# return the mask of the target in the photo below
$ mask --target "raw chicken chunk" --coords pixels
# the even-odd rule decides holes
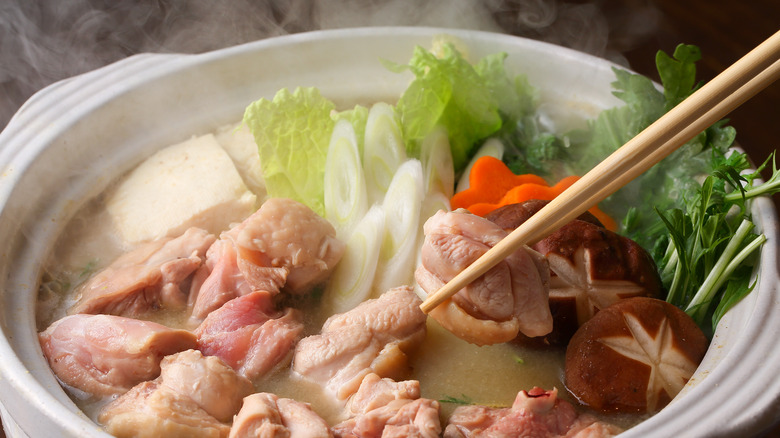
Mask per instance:
[[[302,293],[326,279],[330,269],[339,261],[346,246],[335,237],[337,233],[331,224],[302,203],[287,198],[271,198],[261,205],[259,210],[236,227],[225,233],[224,237],[231,240],[235,244],[238,255],[238,267],[252,286],[260,282],[259,288],[265,288],[263,272],[267,269],[286,269],[288,273],[284,287],[290,293]]]
[[[443,436],[449,438],[484,437],[560,437],[610,437],[622,432],[618,427],[600,422],[590,415],[578,415],[570,403],[557,398],[557,388],[549,391],[536,387],[529,391],[520,391],[511,408],[491,408],[483,406],[460,406],[452,413]]]
[[[210,313],[236,297],[244,295],[252,291],[252,287],[246,280],[238,267],[236,251],[234,246],[230,241],[219,239],[207,251],[205,263],[201,266],[195,274],[191,288],[188,305],[192,307],[191,315],[197,319],[204,318]],[[284,282],[284,278],[280,278],[277,285],[272,286],[272,289],[278,289]]]
[[[160,373],[160,363],[164,356],[196,347],[196,335],[184,330],[175,330],[155,323],[116,316],[79,314],[66,317],[55,322],[38,336],[43,352],[56,376],[66,385],[96,396],[106,396],[124,393],[140,382],[156,378]]]
[[[396,400],[414,400],[420,398],[420,385],[418,381],[414,380],[410,380],[397,382],[388,378],[382,378],[376,374],[372,373],[364,377],[357,392],[348,400],[345,411],[347,416],[353,417],[389,404]]]
[[[419,382],[415,381],[396,382],[387,378],[381,378],[375,374],[369,374],[363,380],[357,392],[349,400],[347,412],[351,417],[333,427],[334,434],[339,437],[428,437],[432,438],[439,437],[442,430],[439,417],[439,405],[437,401],[419,398],[420,393]]]
[[[195,401],[155,381],[148,381],[138,385],[125,395],[106,406],[99,416],[99,421],[105,426],[106,432],[118,438],[226,438],[231,427],[218,421],[197,405]]]
[[[164,238],[145,244],[121,256],[105,269],[94,276],[79,288],[80,297],[76,304],[68,310],[70,314],[84,313],[95,314],[100,313],[132,317],[139,317],[150,311],[162,308],[185,308],[187,301],[187,292],[192,275],[202,263],[206,253],[216,238],[204,230],[196,228],[190,228],[182,235],[176,238]]]
[[[259,210],[238,225],[221,235],[219,246],[209,253],[205,268],[209,272],[198,274],[204,277],[195,295],[192,316],[201,319],[231,299],[244,294],[251,290],[261,290],[277,293],[282,289],[293,294],[305,293],[314,286],[324,281],[344,253],[345,245],[335,237],[336,232],[332,225],[305,205],[287,198],[272,198],[262,204]]]
[[[206,357],[196,350],[188,350],[165,358],[162,362],[160,378],[140,384],[104,407],[101,411],[98,418],[108,432],[120,437],[160,436],[227,437],[230,428],[225,424],[239,411],[244,397],[252,393],[254,389],[250,381],[240,376],[220,359],[215,357]]]
[[[220,308],[209,314],[195,332],[198,337],[198,348],[206,355],[218,356],[242,375],[252,380],[263,377],[289,357],[303,330],[303,326],[298,312],[292,309],[280,313],[274,310],[271,294],[263,291],[250,293],[230,301]]]
[[[230,224],[242,220],[255,210],[256,196],[248,190],[230,158],[212,134],[191,139],[161,150],[147,159],[127,175],[107,197],[106,208],[123,240],[130,245],[166,237],[177,236],[190,227],[199,227],[216,234],[228,228]]]
[[[229,438],[287,437],[292,438],[328,438],[333,436],[326,422],[312,410],[308,404],[285,398],[280,398],[273,394],[267,393],[256,393],[245,398],[241,409],[234,419],[230,432]]]
[[[377,299],[365,301],[348,312],[330,317],[325,323],[320,334],[306,337],[297,344],[293,360],[293,370],[299,375],[324,387],[327,393],[338,401],[343,402],[356,391],[365,376],[373,372],[384,377],[400,377],[408,371],[407,355],[423,341],[426,333],[425,316],[419,308],[421,300],[406,286],[389,290]]]
[[[253,385],[246,379],[237,374],[221,360],[215,357],[203,356],[198,350],[188,350],[183,352],[164,358],[161,364],[160,380],[162,384],[195,401],[200,407],[220,421],[227,422],[240,409],[243,398],[253,392]]]
[[[403,400],[392,402],[387,405],[367,412],[355,418],[353,428],[345,427],[353,422],[348,421],[333,428],[336,437],[353,438],[390,438],[394,437],[405,438],[410,437],[433,438],[441,436],[441,426],[439,418],[439,403],[434,400],[421,398],[413,401]]]
[[[431,312],[431,316],[458,337],[478,345],[492,344],[510,341],[520,332],[528,336],[542,336],[552,331],[552,317],[548,303],[549,270],[543,257],[527,246],[515,252]],[[428,293],[435,291],[476,260],[507,235],[506,231],[493,223],[473,214],[462,210],[454,212],[439,211],[424,224],[425,239],[421,252],[421,262],[414,274],[419,286]]]

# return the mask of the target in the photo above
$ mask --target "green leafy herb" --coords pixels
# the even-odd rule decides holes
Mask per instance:
[[[761,185],[753,184],[769,161],[765,161],[756,172],[744,174],[751,164],[744,153],[728,151],[736,136],[736,131],[721,120],[698,135],[601,205],[614,214],[623,215],[622,232],[650,251],[659,268],[668,301],[686,310],[706,332],[712,332],[723,314],[756,286],[749,283],[754,254],[766,238],[754,233],[747,201],[756,196],[778,192],[780,175],[774,166],[772,179]],[[606,155],[691,94],[699,87],[695,79],[695,64],[702,56],[696,46],[679,45],[671,57],[660,51],[655,60],[663,86],[663,93],[648,87],[646,82],[627,73],[618,74],[616,95],[625,101],[628,105],[602,113],[593,125],[593,137],[588,145]],[[621,132],[619,128],[621,123],[629,129]]]
[[[533,113],[535,109],[536,93],[524,76],[510,77],[504,69],[505,53],[489,55],[473,66],[449,41],[435,41],[432,52],[417,46],[408,65],[396,65],[386,62],[386,66],[396,71],[407,69],[416,76],[399,100],[397,107],[400,115],[409,156],[417,157],[424,138],[439,125],[447,130],[450,140],[455,171],[460,172],[483,141],[505,129],[513,132],[516,121]]]
[[[473,404],[472,399],[464,394],[461,394],[460,398],[455,397],[451,396],[446,396],[438,401],[441,403],[445,403],[463,405],[469,405]]]
[[[753,184],[768,160],[753,173],[741,175],[749,164],[743,154],[736,152],[723,160],[704,181],[685,209],[674,209],[658,213],[669,232],[670,242],[661,258],[660,267],[664,284],[668,291],[667,301],[681,307],[701,325],[707,327],[706,320],[710,317],[713,329],[723,315],[756,285],[750,283],[752,256],[766,240],[765,236],[754,234],[747,201],[758,195],[779,192],[780,173],[773,162],[773,174],[770,180],[762,184]]]
[[[516,355],[513,356],[513,357],[516,363],[521,364],[521,365],[525,363],[523,359],[520,357]]]
[[[675,50],[673,58],[668,56],[664,51],[658,51],[656,58],[656,63],[660,77],[664,86],[665,110],[668,111],[690,95],[697,87],[695,83],[696,69],[695,63],[701,59],[701,53],[698,47],[690,45],[679,45]]]
[[[94,259],[88,262],[82,270],[78,277],[80,281],[89,277],[96,271],[98,260]]]

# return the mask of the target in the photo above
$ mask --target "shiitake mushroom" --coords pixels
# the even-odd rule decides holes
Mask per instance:
[[[632,240],[604,228],[595,216],[587,212],[531,247],[545,256],[550,266],[551,273],[549,302],[554,321],[553,331],[548,335],[536,338],[518,337],[515,342],[528,346],[566,345],[576,330],[598,311],[622,299],[637,296],[656,297],[661,291],[661,282],[655,264],[648,252]],[[531,200],[522,203],[503,206],[485,217],[507,230],[516,228],[550,201]]]
[[[550,202],[545,200],[532,199],[519,203],[505,205],[494,210],[485,216],[485,218],[498,225],[506,230],[510,231],[518,227],[542,208]],[[577,220],[588,222],[603,228],[603,224],[590,212],[587,211],[577,217]]]
[[[707,338],[691,317],[675,306],[662,300],[644,297],[624,299],[600,311],[576,332],[567,347],[565,365],[565,383],[569,391],[583,404],[597,410],[609,412],[655,412],[670,402],[688,382],[706,353],[708,346]]]

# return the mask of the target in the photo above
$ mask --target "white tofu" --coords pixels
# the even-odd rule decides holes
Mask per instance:
[[[228,228],[233,223],[241,221],[255,211],[257,198],[246,186],[229,156],[222,148],[211,133],[162,149],[150,157],[124,177],[107,197],[107,209],[120,236],[129,245],[162,237],[180,235],[189,227],[196,226],[216,234]]]

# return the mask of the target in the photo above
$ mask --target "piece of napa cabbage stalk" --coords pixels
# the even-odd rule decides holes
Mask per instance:
[[[365,136],[363,156],[363,168],[365,176],[369,204],[381,203],[396,172],[407,157],[401,128],[394,107],[386,103],[379,102],[373,105],[369,111],[365,129]]]
[[[417,254],[419,252],[418,239],[420,232],[420,224],[419,220],[422,204],[425,197],[422,166],[419,160],[411,159],[403,163],[395,173],[383,201],[382,206],[386,216],[386,225],[374,286],[374,296],[378,296],[390,288],[399,286],[412,284]]]
[[[325,217],[336,229],[338,238],[346,242],[355,226],[363,217],[368,209],[366,186],[356,132],[351,122],[346,119],[341,119],[336,122],[331,138],[326,162],[324,180],[324,199]]]
[[[448,197],[452,197],[454,190],[454,182],[455,178],[452,155],[449,139],[446,130],[439,126],[426,136],[421,145],[420,158],[424,174],[425,193],[441,192]]]
[[[484,156],[491,156],[502,160],[505,148],[502,142],[495,138],[490,138],[480,147],[465,168],[457,184],[455,192],[460,192],[469,188],[470,186],[470,172],[475,162],[480,158]]]
[[[323,297],[323,306],[327,308],[330,314],[342,313],[350,310],[368,298],[371,294],[379,257],[385,233],[385,214],[383,208],[378,204],[371,207],[355,227],[353,232],[347,240],[345,252],[338,264],[331,275]]]

